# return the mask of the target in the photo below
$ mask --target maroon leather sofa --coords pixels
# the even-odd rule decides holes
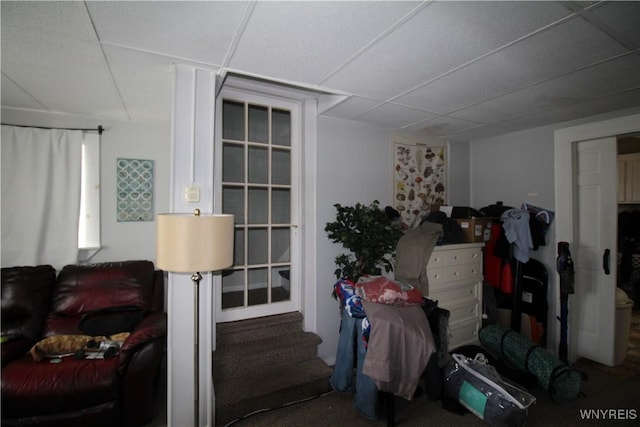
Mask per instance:
[[[56,276],[55,270],[49,266],[2,268],[2,375],[1,380],[2,426],[42,426],[53,427],[92,426],[139,426],[150,422],[154,416],[160,371],[166,350],[167,317],[164,308],[164,274],[148,261],[128,261],[87,265],[68,265]],[[143,318],[133,326],[130,334],[115,357],[95,360],[66,357],[54,364],[50,357],[36,363],[27,351],[42,338],[58,335],[85,335],[80,329],[80,320],[84,315],[106,307],[137,306],[142,310]]]

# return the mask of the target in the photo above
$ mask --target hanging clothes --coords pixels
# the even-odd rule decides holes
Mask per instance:
[[[529,259],[529,252],[533,247],[533,242],[531,236],[529,220],[530,216],[528,211],[523,209],[511,209],[503,213],[501,217],[506,239],[513,244],[513,257],[517,260],[525,264]]]

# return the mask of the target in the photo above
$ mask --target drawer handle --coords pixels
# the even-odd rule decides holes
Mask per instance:
[[[472,256],[472,258],[477,258],[478,256],[477,252],[476,254],[475,252]]]
[[[454,274],[456,276],[458,276],[460,273],[457,271],[455,271]]]
[[[439,274],[435,274],[434,277],[436,279],[437,279],[441,276]]]
[[[473,269],[470,271],[474,274],[476,274],[476,270],[474,269]]]

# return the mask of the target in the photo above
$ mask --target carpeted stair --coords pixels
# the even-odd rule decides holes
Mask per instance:
[[[240,321],[218,324],[216,329],[217,337],[217,348],[213,356],[214,387],[216,399],[216,426],[224,426],[234,420],[256,411],[271,408],[318,395],[331,389],[327,380],[333,370],[317,357],[317,347],[322,341],[317,335],[302,330],[302,314],[297,312]]]

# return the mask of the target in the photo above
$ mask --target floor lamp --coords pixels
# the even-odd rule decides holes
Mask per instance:
[[[200,210],[196,209],[193,215],[187,214],[161,214],[157,216],[157,257],[156,264],[158,268],[169,272],[180,273],[192,273],[191,277],[194,287],[194,426],[199,427],[199,284],[202,278],[200,272],[218,271],[230,267],[233,263],[234,215],[201,215]]]

